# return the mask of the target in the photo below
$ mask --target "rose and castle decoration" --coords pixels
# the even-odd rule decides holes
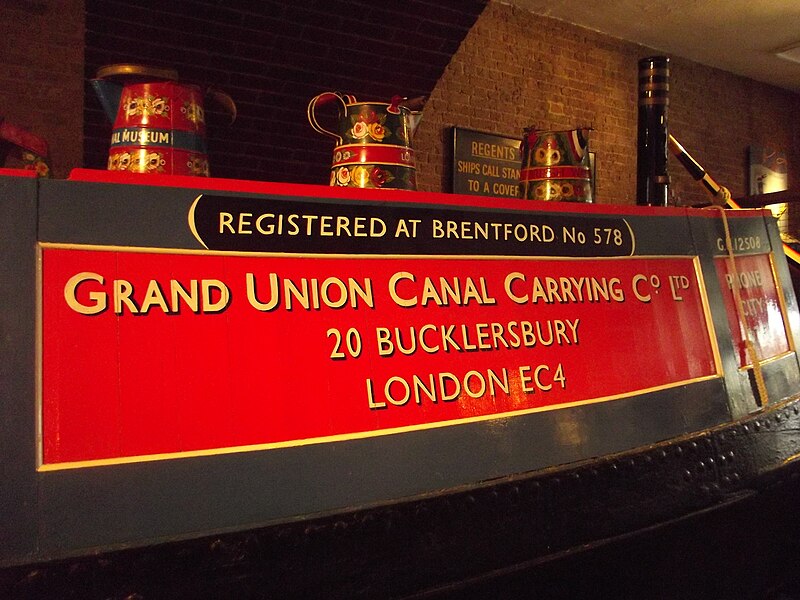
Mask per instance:
[[[407,99],[396,96],[389,102],[358,102],[355,97],[337,92],[326,92],[315,97],[310,101],[307,111],[308,119],[314,130],[336,140],[330,175],[330,185],[365,188],[416,190],[416,171],[411,141],[421,115],[418,109],[423,104],[424,98]],[[317,109],[335,103],[338,107],[337,132],[331,131],[322,126],[318,120]]]
[[[47,142],[42,138],[32,133],[19,125],[9,122],[0,114],[0,167],[4,165],[7,157],[12,156],[22,163],[22,169],[34,172],[37,177],[48,178],[52,175],[49,163],[49,148]]]
[[[135,91],[129,90],[121,100],[120,107],[126,121],[154,122],[159,119],[170,120],[172,105],[171,98],[165,95],[155,96],[151,94],[135,95]],[[165,173],[167,166],[167,158],[164,151],[159,151],[153,148],[133,150],[126,147],[119,151],[111,151],[108,161],[108,170],[114,170],[153,173]],[[189,121],[198,131],[205,127],[205,115],[203,107],[197,102],[196,98],[192,97],[183,101],[180,107],[181,118]],[[149,142],[156,144],[161,140],[167,142],[169,134],[151,133],[145,129],[131,134],[114,136],[114,143],[137,143],[145,145]],[[208,159],[199,154],[187,157],[185,166],[191,176],[209,176]]]
[[[199,86],[178,81],[178,73],[173,70],[126,64],[102,67],[91,82],[109,119],[114,123],[108,161],[108,170],[155,174],[171,174],[209,177],[210,173],[206,141],[206,125],[204,99],[209,97],[217,101],[230,116],[232,122],[236,115],[236,107],[230,96],[218,90],[202,90]]]
[[[205,97],[214,98],[235,120],[236,108],[230,96],[217,90],[202,90],[199,86],[180,82],[175,70],[125,64],[102,67],[91,82],[113,127],[107,166],[109,170],[141,173],[210,176],[206,141]],[[331,186],[416,190],[416,170],[412,139],[421,118],[425,97],[411,99],[395,96],[388,102],[358,102],[354,96],[337,92],[324,92],[312,98],[307,107],[308,120],[314,130],[335,140],[329,182]],[[588,128],[563,131],[543,131],[527,128],[522,140],[519,196],[524,199],[593,202],[587,147]],[[326,129],[318,119],[317,109],[334,104],[338,110],[335,130]]]
[[[522,167],[520,173],[519,196],[524,199],[548,201],[593,202],[588,147],[588,133],[591,128],[582,128],[560,131],[541,131],[532,127],[525,129],[520,149],[522,160]]]
[[[373,102],[359,102],[352,96],[335,92],[326,92],[313,98],[308,105],[308,119],[314,130],[336,140],[330,176],[330,185],[366,188],[416,189],[414,157],[411,140],[422,113],[412,109],[420,107],[422,99],[411,101],[395,96],[389,103]],[[588,147],[588,128],[560,131],[542,131],[531,127],[526,129],[520,148],[522,167],[520,171],[519,194],[520,198],[549,201],[593,202]],[[333,132],[320,125],[317,116],[317,108],[329,104],[336,104],[338,108],[338,130]]]
[[[380,188],[392,183],[395,177],[385,165],[365,165],[347,166],[359,153],[353,150],[337,148],[334,153],[333,161],[334,167],[331,171],[331,185],[347,186],[352,183],[358,187],[369,187]],[[394,133],[385,126],[386,114],[378,115],[374,110],[370,109],[364,113],[349,115],[352,126],[348,131],[349,137],[358,142],[367,143],[381,143],[394,135],[400,141],[404,141],[403,134],[403,128]],[[403,164],[411,164],[411,149],[401,151],[400,159]],[[391,105],[386,112],[393,111]],[[399,114],[399,109],[395,109]]]

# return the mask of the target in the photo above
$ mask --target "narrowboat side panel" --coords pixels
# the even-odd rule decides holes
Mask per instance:
[[[700,257],[716,328],[727,333],[720,340],[732,414],[736,419],[753,412],[770,402],[779,401],[796,394],[799,385],[796,348],[797,330],[797,302],[775,224],[766,214],[762,225],[758,219],[741,218],[737,212],[708,209],[703,214],[709,218],[692,220],[692,231],[699,247],[710,248],[711,252]],[[728,241],[734,246],[735,266],[731,266],[727,248]],[[737,300],[731,282],[736,279],[739,283],[739,312],[736,307]],[[763,376],[764,385],[760,387],[757,380]],[[728,215],[725,220],[710,217]],[[769,320],[773,327],[764,326]]]
[[[0,483],[0,495],[13,508],[0,525],[15,544],[2,546],[1,565],[24,564],[321,518],[459,494],[494,481],[531,479],[537,473],[697,435],[762,408],[729,327],[732,319],[716,247],[722,218],[692,210],[560,205],[399,192],[379,196],[369,191],[179,178],[114,178],[99,173],[96,180],[23,182],[3,177],[2,211],[22,220],[7,246],[20,271],[2,271],[1,290],[23,290],[4,326],[16,332],[16,349],[2,345],[2,363],[30,362],[15,372],[2,404],[4,456],[12,456],[13,477]],[[374,306],[343,306],[331,295],[320,306],[275,312],[246,297],[243,275],[283,270],[323,283],[328,265],[346,265],[375,284]],[[413,380],[410,373],[477,372],[504,352],[547,367],[537,389],[534,369],[518,372],[517,393],[497,394],[487,409],[479,375],[463,375],[460,396],[421,404],[391,395]],[[423,351],[382,355],[343,336],[341,348],[354,360],[331,355],[332,329],[365,333],[404,325],[467,323],[488,348],[433,350],[432,337],[418,339]],[[769,253],[775,236],[759,211],[744,211],[727,219],[735,238],[759,239],[759,252],[737,251],[737,256],[755,257],[751,280],[767,287],[780,306],[758,322],[773,327],[776,313],[795,330],[797,306],[781,257]],[[763,338],[763,349],[776,352],[762,367],[771,405],[795,395],[800,377],[792,333],[782,339]],[[499,348],[514,337],[478,324],[526,320],[560,321],[562,346],[521,349]],[[532,281],[594,275],[606,283],[616,278],[626,297],[579,302],[572,287],[522,287]],[[426,273],[472,284],[467,300],[421,305],[425,288],[412,288]],[[263,225],[294,214],[312,215],[302,223],[334,223],[314,236],[256,234],[255,215],[266,215]],[[170,279],[209,283],[208,310],[170,310]],[[228,356],[242,362],[224,369],[238,377],[192,388]],[[269,322],[289,321],[293,324],[278,337],[239,342]],[[472,233],[474,223],[507,223],[509,233],[478,241]],[[292,373],[289,383],[269,380],[279,400],[259,395],[259,378]],[[559,363],[571,379],[560,397],[549,392]],[[364,379],[398,373],[392,387],[363,388]],[[404,360],[418,371],[385,369]],[[226,287],[232,293],[227,305],[216,311]],[[382,226],[394,236],[376,235]]]

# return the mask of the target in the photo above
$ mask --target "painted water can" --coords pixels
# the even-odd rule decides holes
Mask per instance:
[[[206,136],[206,115],[204,105],[205,97],[211,95],[235,118],[236,108],[230,96],[217,90],[202,90],[200,86],[179,82],[177,71],[136,65],[120,64],[102,67],[91,82],[113,127],[108,162],[108,170],[179,175],[206,176],[210,175]]]
[[[314,130],[336,140],[330,176],[330,185],[365,188],[397,189],[416,190],[416,172],[412,139],[420,118],[423,98],[407,99],[396,96],[389,102],[358,102],[355,97],[334,92],[327,92],[314,97],[307,106],[308,119]],[[318,122],[317,108],[331,103],[338,105],[338,118],[336,131],[329,131]]]
[[[0,168],[4,165],[7,157],[11,156],[18,161],[22,161],[22,169],[34,171],[37,177],[51,177],[51,172],[49,161],[49,148],[47,143],[44,139],[17,125],[6,120],[0,114]]]
[[[593,202],[588,146],[588,128],[560,131],[543,131],[528,127],[524,132],[521,146],[522,162],[520,174],[520,197],[524,199],[551,201]]]

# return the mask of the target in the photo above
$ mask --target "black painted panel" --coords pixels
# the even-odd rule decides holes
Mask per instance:
[[[38,498],[35,472],[36,458],[35,433],[35,359],[36,237],[37,179],[0,177],[0,474],[0,562],[12,556],[16,560],[37,554]]]
[[[0,565],[77,555],[92,551],[144,545],[226,531],[237,531],[324,514],[349,512],[429,495],[642,447],[730,421],[729,394],[736,398],[735,410],[757,409],[751,390],[733,368],[732,375],[628,399],[422,431],[284,449],[37,473],[31,472],[35,444],[32,303],[26,300],[6,323],[20,341],[21,359],[3,346],[3,356],[18,361],[9,395],[15,400],[2,409],[12,425],[3,429],[3,444],[19,446],[24,455],[10,468],[18,473],[8,482],[0,480],[0,495],[16,510],[15,545],[4,545]],[[200,249],[188,227],[187,212],[200,190],[88,183],[41,181],[39,240],[50,242]],[[647,212],[625,215],[638,240],[635,255],[697,255],[696,239],[704,249],[716,233],[715,220],[669,211],[669,217]],[[2,271],[3,289],[27,290],[27,299],[34,299],[34,270],[35,212],[29,207],[6,244],[18,271]],[[771,386],[788,396],[798,381],[795,355],[767,368]],[[0,198],[0,211],[11,214],[21,202],[35,206],[35,182],[11,182],[7,196]],[[712,306],[721,301],[710,255],[704,253],[701,262]],[[720,340],[727,340],[725,310],[711,310]],[[733,226],[765,229],[756,217]],[[723,351],[723,363],[729,368],[733,360],[731,348]],[[602,208],[592,207],[593,218],[602,218]]]
[[[42,518],[44,534],[41,543],[44,556],[70,554],[81,548],[133,545],[191,536],[204,532],[245,529],[310,515],[351,510],[545,468],[634,448],[719,424],[728,418],[724,390],[718,380],[628,400],[398,435],[286,449],[43,473],[41,479],[43,505]]]

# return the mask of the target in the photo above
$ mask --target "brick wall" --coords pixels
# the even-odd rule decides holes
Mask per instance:
[[[396,93],[431,93],[415,143],[420,189],[449,191],[449,128],[456,125],[518,137],[525,126],[559,129],[592,123],[591,147],[597,154],[598,202],[634,203],[635,189],[637,59],[654,51],[493,1],[481,12],[485,0],[446,3],[418,0],[409,5],[391,0],[366,3],[353,0],[310,0],[301,7],[270,1],[223,4],[210,0],[184,0],[155,7],[140,0],[90,0],[84,9],[84,0],[18,0],[0,5],[4,30],[0,76],[0,115],[48,139],[55,175],[62,178],[75,166],[104,168],[110,128],[86,82],[103,63],[136,60],[177,67],[183,77],[215,84],[231,93],[239,103],[240,119],[232,128],[215,128],[210,139],[216,176],[321,183],[326,181],[332,142],[312,132],[305,118],[305,104],[314,93],[337,88],[372,100]],[[747,194],[747,146],[771,143],[788,150],[791,189],[800,187],[800,96],[673,56],[669,119],[670,130],[708,171],[737,196]],[[703,201],[704,195],[677,163],[671,160],[672,190],[682,202]],[[84,66],[84,19],[86,23],[86,62]]]
[[[450,174],[447,160],[450,127],[455,125],[510,136],[520,136],[524,127],[532,125],[542,129],[563,129],[592,124],[590,144],[597,157],[597,202],[629,205],[635,202],[636,163],[638,59],[656,51],[493,1],[489,4],[452,59],[430,97],[415,142],[420,190],[448,191]],[[789,92],[672,56],[669,119],[669,130],[713,177],[732,191],[734,197],[748,194],[747,149],[750,144],[774,143],[788,151],[791,189],[800,188],[800,96]],[[704,193],[670,156],[671,189],[677,200],[686,203],[705,201]]]
[[[17,0],[0,3],[0,21],[3,33],[0,37],[0,115],[10,122],[25,128],[35,135],[45,138],[49,145],[54,177],[65,177],[70,169],[82,164],[82,117],[84,92],[83,69],[84,0]],[[14,167],[22,165],[9,157],[7,166]]]
[[[301,3],[272,0],[172,0],[161,4],[140,0],[87,0],[86,77],[91,79],[101,65],[128,62],[174,68],[184,80],[215,86],[229,93],[237,103],[239,116],[233,125],[225,126],[208,103],[209,125],[208,145],[212,175],[218,177],[328,184],[334,141],[313,131],[305,115],[309,100],[321,92],[338,91],[354,95],[360,100],[389,101],[396,93],[410,97],[429,94],[450,59],[488,0],[305,0]],[[111,128],[95,97],[86,101],[86,167],[105,168]],[[321,116],[335,116],[335,106]]]

